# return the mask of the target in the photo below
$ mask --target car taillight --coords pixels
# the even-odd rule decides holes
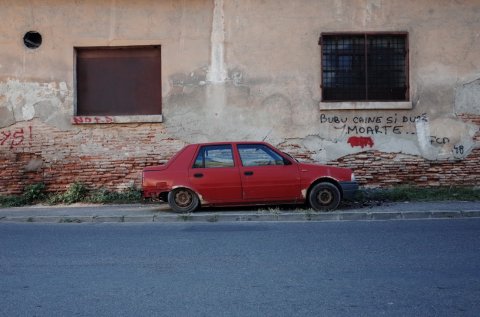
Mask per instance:
[[[351,176],[351,181],[353,182],[357,181],[356,180],[354,173],[352,173]]]

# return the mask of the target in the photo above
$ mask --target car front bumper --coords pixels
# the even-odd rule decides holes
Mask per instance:
[[[357,182],[340,182],[340,185],[342,189],[343,194],[343,198],[348,200],[352,200],[354,197],[359,188],[359,186]]]

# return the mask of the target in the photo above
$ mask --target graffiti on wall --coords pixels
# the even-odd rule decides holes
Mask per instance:
[[[373,147],[374,143],[372,138],[370,137],[352,136],[353,137],[349,137],[347,143],[348,143],[352,146],[350,147],[361,147],[362,149],[368,146],[371,147]]]
[[[7,146],[11,149],[21,145],[27,140],[31,143],[33,136],[33,131],[32,126],[25,128],[18,128],[11,130],[4,130],[0,132],[0,146]]]
[[[105,124],[114,123],[114,119],[112,117],[108,116],[94,116],[96,117],[88,116],[74,116],[72,119],[72,123],[75,124]]]
[[[415,131],[411,129],[411,125],[419,121],[428,122],[427,114],[423,114],[418,116],[402,116],[395,113],[393,116],[355,116],[351,118],[344,116],[329,116],[322,113],[320,117],[320,123],[324,124],[326,123],[333,124],[335,129],[343,129],[347,135],[379,135],[377,134],[385,135],[389,135],[393,134],[397,135],[406,134],[415,134]]]
[[[409,136],[419,140],[422,153],[431,156],[429,153],[442,153],[443,157],[452,156],[456,158],[464,157],[468,152],[466,145],[458,142],[459,141],[455,134],[452,134],[451,129],[443,135],[442,131],[447,131],[437,122],[429,122],[429,116],[425,113],[418,115],[406,115],[396,113],[389,115],[365,115],[349,116],[320,114],[320,124],[327,125],[341,133],[351,148],[357,148],[366,149],[375,147],[375,138],[386,136],[397,136],[403,139]],[[431,148],[424,146],[429,144]],[[418,130],[420,126],[422,129]]]

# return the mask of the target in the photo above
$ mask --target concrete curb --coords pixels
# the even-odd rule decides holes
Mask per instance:
[[[303,222],[314,221],[318,222],[331,221],[374,221],[397,220],[440,219],[480,218],[480,210],[450,211],[432,211],[411,211],[389,212],[370,212],[366,211],[354,212],[340,212],[318,213],[314,212],[278,213],[231,213],[219,212],[215,213],[171,214],[140,215],[98,216],[76,216],[72,215],[64,216],[8,216],[0,217],[0,223],[153,223],[171,223],[194,222],[210,223],[221,222],[257,222],[261,221],[272,222]]]

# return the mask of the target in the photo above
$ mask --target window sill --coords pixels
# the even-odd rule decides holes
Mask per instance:
[[[125,116],[72,116],[71,123],[75,125],[88,124],[117,124],[140,123],[159,123],[163,122],[163,115],[129,115]]]
[[[392,102],[349,102],[320,102],[319,106],[321,110],[367,110],[371,109],[380,110],[408,110],[413,108],[412,101]]]

